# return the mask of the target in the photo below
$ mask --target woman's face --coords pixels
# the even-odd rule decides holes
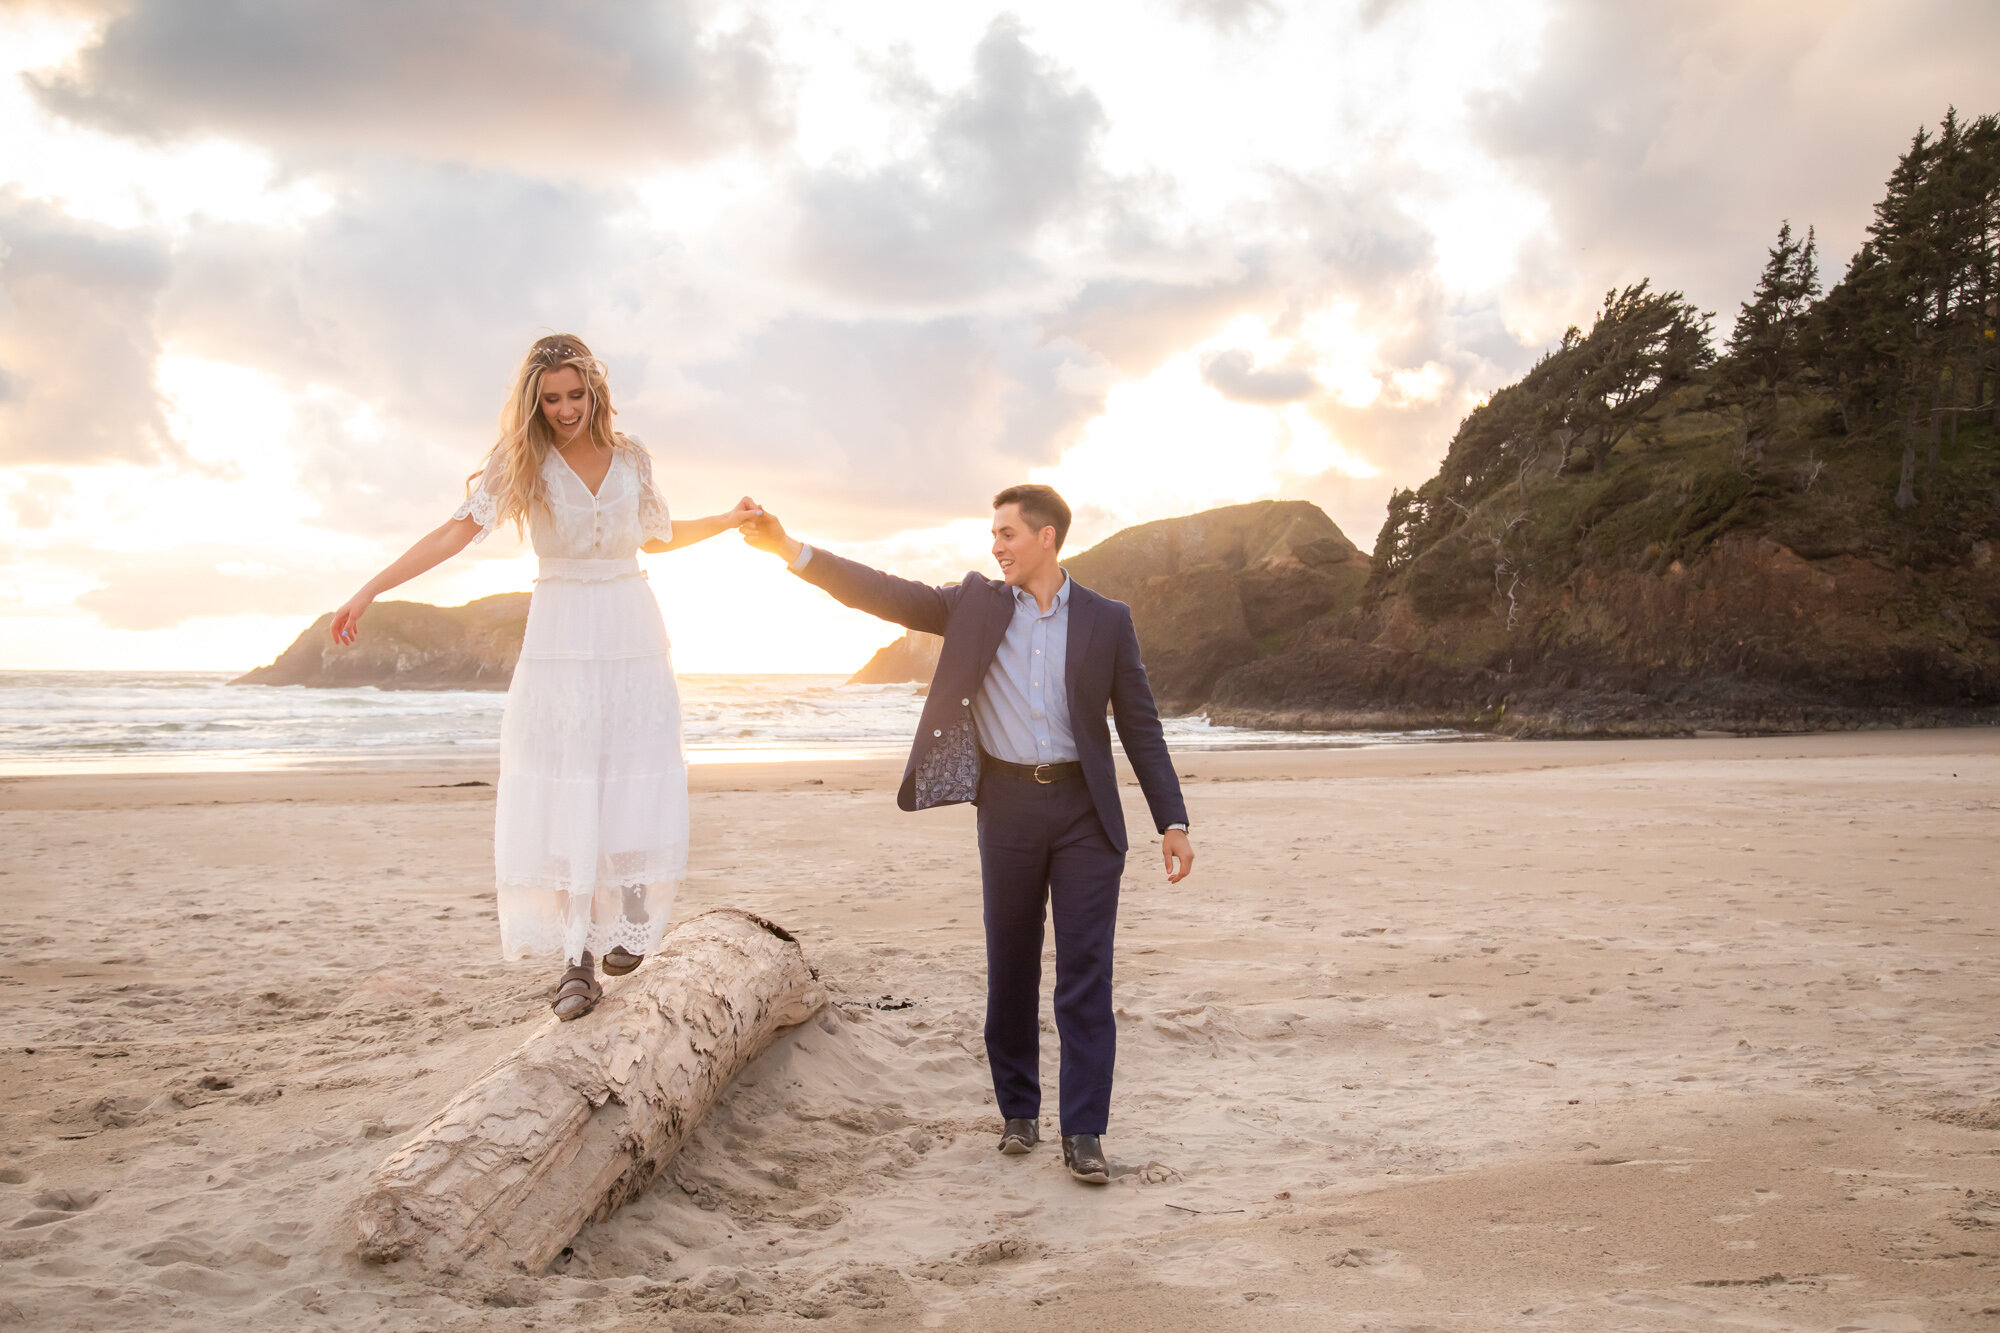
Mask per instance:
[[[589,390],[582,375],[573,366],[565,366],[542,376],[540,382],[540,404],[545,419],[555,434],[559,448],[582,437],[588,426],[591,406]]]

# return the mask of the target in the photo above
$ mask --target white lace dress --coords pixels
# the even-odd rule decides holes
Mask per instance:
[[[503,956],[560,955],[575,963],[585,950],[601,955],[617,944],[634,953],[651,953],[664,932],[688,856],[688,800],[679,697],[663,620],[636,554],[643,540],[671,538],[669,511],[653,482],[650,456],[636,444],[621,444],[595,497],[560,455],[551,451],[542,468],[548,507],[531,515],[530,531],[539,566],[523,643],[503,714],[495,831],[495,872]],[[455,517],[477,520],[482,540],[494,523],[496,474],[491,467]]]

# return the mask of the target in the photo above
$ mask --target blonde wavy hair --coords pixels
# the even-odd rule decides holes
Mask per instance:
[[[630,449],[636,446],[611,426],[615,411],[610,398],[605,366],[578,337],[568,334],[554,334],[537,339],[522,361],[500,416],[498,438],[477,472],[467,479],[467,495],[497,462],[495,525],[511,520],[522,532],[535,507],[546,504],[541,467],[558,443],[543,413],[540,401],[543,378],[568,366],[582,376],[591,400],[587,430],[595,443],[608,449]]]

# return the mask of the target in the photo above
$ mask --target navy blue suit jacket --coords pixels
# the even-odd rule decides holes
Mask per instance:
[[[1105,716],[1109,708],[1158,830],[1189,820],[1145,672],[1129,607],[1073,583],[1068,610],[1066,685],[1071,725],[1080,763],[1100,821],[1112,844],[1122,853],[1129,845]],[[910,629],[943,636],[944,643],[897,799],[903,810],[919,809],[918,778],[934,746],[947,737],[972,735],[971,703],[983,682],[1016,608],[1009,585],[971,572],[959,584],[937,587],[891,575],[816,548],[800,575],[845,604]],[[960,795],[923,803],[940,804],[969,798]]]

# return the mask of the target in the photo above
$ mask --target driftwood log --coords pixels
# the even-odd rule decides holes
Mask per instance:
[[[602,1220],[641,1191],[671,1159],[737,1074],[785,1029],[806,1020],[825,1004],[825,992],[792,935],[761,918],[736,910],[717,910],[690,919],[671,929],[654,957],[628,978],[612,981],[594,1012],[570,1023],[546,1019],[521,1046],[445,1107],[376,1171],[365,1190],[358,1213],[359,1254],[378,1263],[414,1258],[433,1270],[453,1272],[475,1265],[542,1271],[589,1221]]]

